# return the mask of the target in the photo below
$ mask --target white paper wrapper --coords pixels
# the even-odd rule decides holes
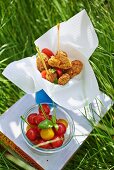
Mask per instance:
[[[92,102],[94,98],[98,95],[99,91],[98,85],[93,71],[88,61],[89,58],[94,51],[98,45],[98,39],[91,22],[85,10],[84,10],[79,13],[67,21],[60,24],[60,49],[66,52],[71,60],[77,59],[81,60],[84,66],[82,72],[77,76],[70,80],[66,85],[62,86],[53,84],[46,80],[42,78],[40,73],[37,69],[36,64],[36,56],[28,57],[18,61],[12,63],[7,66],[3,73],[3,75],[27,93],[33,93],[38,91],[42,89],[52,98],[54,102],[68,109],[74,109],[83,107],[88,104]],[[39,47],[40,49],[47,48],[51,49],[55,54],[57,50],[57,28],[56,26],[52,28],[42,36],[35,41],[35,45]]]

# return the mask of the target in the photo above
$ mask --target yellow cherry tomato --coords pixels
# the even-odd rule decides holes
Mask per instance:
[[[40,135],[42,139],[47,140],[51,140],[54,136],[54,132],[52,128],[47,128],[49,129],[43,129],[40,131]]]
[[[59,119],[58,118],[57,123],[63,123],[67,129],[68,125],[68,122],[64,119]]]

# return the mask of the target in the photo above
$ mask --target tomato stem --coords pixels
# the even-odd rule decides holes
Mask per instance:
[[[39,106],[42,112],[44,117],[47,119],[48,119],[48,118],[41,104],[39,104]]]
[[[26,123],[31,127],[32,127],[26,120],[23,116],[20,116],[22,120]]]

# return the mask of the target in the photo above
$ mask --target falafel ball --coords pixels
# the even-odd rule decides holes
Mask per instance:
[[[72,63],[72,67],[64,72],[66,72],[66,73],[70,75],[70,78],[72,78],[76,75],[78,75],[81,71],[83,67],[83,63],[82,62],[78,60],[75,60],[70,63]]]
[[[44,69],[45,70],[44,66],[40,57],[38,55],[36,59],[37,68],[41,73]],[[48,63],[48,61],[49,59],[47,55],[43,53],[41,53],[44,61],[48,70],[50,67]]]

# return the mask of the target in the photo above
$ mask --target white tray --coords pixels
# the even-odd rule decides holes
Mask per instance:
[[[70,111],[70,115],[73,117],[75,125],[75,136],[71,141],[70,143],[65,149],[58,153],[46,155],[42,155],[34,152],[30,149],[29,149],[27,145],[24,141],[21,132],[20,120],[20,116],[30,107],[35,104],[35,97],[36,96],[27,94],[23,97],[10,108],[2,115],[0,117],[0,131],[18,146],[27,155],[25,160],[27,160],[27,156],[29,156],[29,158],[33,158],[29,161],[34,160],[35,164],[36,162],[37,167],[40,165],[41,170],[42,168],[46,170],[58,170],[62,169],[65,164],[66,164],[73,154],[74,154],[84,141],[89,135],[92,130],[91,121],[93,121],[97,124],[100,120],[108,110],[111,106],[112,102],[110,98],[104,94],[100,92],[100,95],[93,102],[93,103],[88,106],[87,107],[80,110],[76,110],[75,112]]]

